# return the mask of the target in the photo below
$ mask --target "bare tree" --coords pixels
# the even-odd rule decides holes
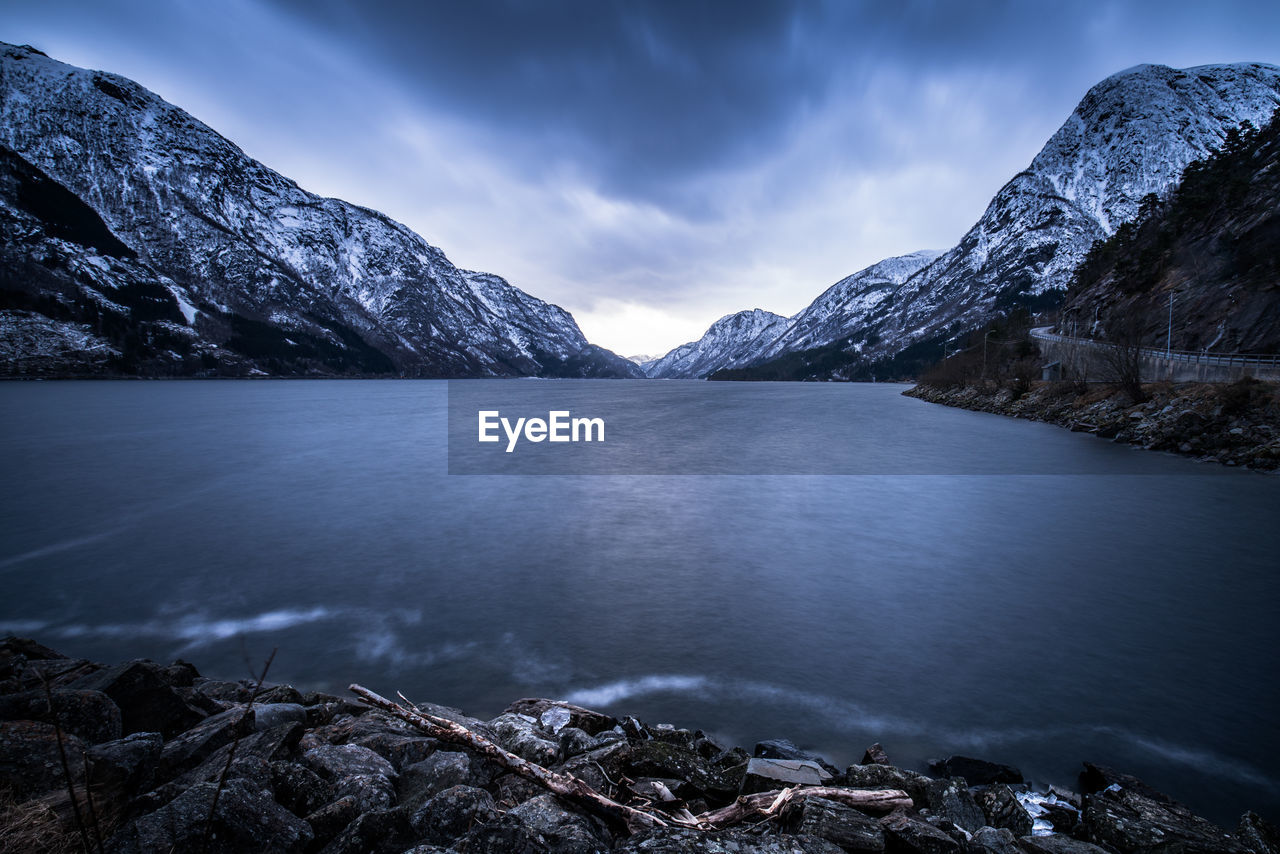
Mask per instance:
[[[1136,403],[1146,401],[1146,395],[1142,385],[1142,367],[1144,346],[1142,322],[1138,314],[1132,311],[1126,312],[1116,310],[1109,315],[1105,323],[1105,344],[1100,350],[1100,359],[1115,383]]]

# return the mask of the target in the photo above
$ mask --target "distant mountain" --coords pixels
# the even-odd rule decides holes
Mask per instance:
[[[788,318],[759,309],[755,309],[726,316],[716,321],[699,340],[677,347],[659,359],[643,364],[644,371],[651,378],[701,378],[721,369],[736,367],[754,360],[762,350],[787,328]]]
[[[1137,219],[1121,227],[1111,238],[1096,245],[1081,265],[1060,312],[1064,329],[1153,346],[1218,353],[1280,353],[1280,115],[1278,111],[1267,126],[1229,133],[1223,147],[1211,157],[1188,166],[1179,187],[1165,200],[1148,199]]]
[[[1113,75],[1092,88],[1027,169],[1014,176],[994,197],[984,214],[956,246],[909,277],[899,288],[880,294],[874,305],[851,309],[852,323],[818,327],[813,334],[778,341],[765,357],[724,377],[800,379],[839,376],[853,378],[912,372],[923,362],[935,361],[945,340],[1018,305],[1036,310],[1057,305],[1090,246],[1134,218],[1145,195],[1168,193],[1187,165],[1222,144],[1229,130],[1243,121],[1265,123],[1280,102],[1280,67],[1257,63],[1203,66],[1181,70],[1146,64]],[[840,303],[823,295],[814,317],[829,316]],[[847,301],[856,304],[860,295],[851,292]]]
[[[0,60],[0,221],[4,227],[0,279],[0,372],[59,374],[402,374],[412,376],[643,376],[635,365],[587,342],[569,312],[530,296],[495,275],[462,271],[410,229],[375,211],[309,193],[251,158],[204,124],[128,79],[58,63],[31,47],[2,46]]]

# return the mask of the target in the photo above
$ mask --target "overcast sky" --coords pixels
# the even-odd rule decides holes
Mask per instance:
[[[162,2],[7,0],[0,40],[32,44],[59,60],[130,76],[217,129],[251,155],[310,190],[378,209],[411,226],[461,267],[497,273],[525,291],[569,308],[590,340],[624,354],[659,353],[692,339],[725,313],[757,307],[790,315],[835,281],[889,255],[954,245],[1001,185],[1027,164],[1093,83],[1143,61],[1177,66],[1240,61],[1280,62],[1280,2],[1067,2],[757,2],[753,0],[638,2],[523,0],[361,0],[166,0]]]

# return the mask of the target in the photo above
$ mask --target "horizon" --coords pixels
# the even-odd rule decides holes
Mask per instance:
[[[624,356],[663,354],[698,337],[721,316],[755,308],[790,317],[834,283],[889,256],[951,248],[978,218],[997,189],[1027,165],[1093,84],[1140,64],[1186,67],[1280,60],[1267,18],[1280,25],[1280,9],[1241,1],[1222,11],[1138,2],[1045,9],[1004,8],[996,2],[947,7],[824,9],[813,3],[754,3],[725,13],[711,3],[676,10],[644,4],[511,6],[499,3],[420,11],[390,0],[377,5],[378,14],[357,14],[344,5],[237,0],[215,15],[189,3],[143,11],[127,4],[17,4],[4,39],[32,45],[59,61],[127,76],[195,116],[260,161],[311,191],[378,210],[410,227],[461,267],[495,273],[527,293],[570,310],[588,340]],[[1054,43],[1045,46],[1033,36],[1054,29]]]

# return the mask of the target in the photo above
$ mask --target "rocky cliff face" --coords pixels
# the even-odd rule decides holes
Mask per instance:
[[[5,323],[20,325],[32,335],[36,361],[54,351],[75,356],[58,341],[89,335],[93,352],[118,352],[108,369],[128,373],[143,365],[167,364],[175,374],[197,364],[218,373],[245,369],[271,373],[400,373],[417,376],[588,375],[640,376],[635,366],[588,343],[568,312],[517,290],[498,276],[459,270],[441,252],[404,226],[372,210],[315,195],[250,158],[207,126],[128,79],[59,63],[31,48],[5,46],[0,53],[0,134],[8,189],[40,187],[54,194],[68,190],[128,252],[130,263],[50,229],[48,216],[11,194],[6,197]],[[166,324],[166,340],[156,340],[153,318],[114,298],[124,287],[150,291]],[[24,273],[23,249],[59,255],[57,284]],[[60,317],[52,317],[37,304],[52,299],[62,306]],[[55,339],[42,334],[43,318],[62,325]],[[91,315],[90,304],[109,314],[108,332]],[[22,174],[40,175],[39,182],[23,184]]]
[[[833,345],[844,351],[843,362],[873,365],[896,356],[913,345],[942,338],[976,326],[1015,305],[1038,308],[1056,304],[1094,241],[1108,236],[1136,215],[1144,195],[1168,193],[1189,163],[1216,149],[1239,122],[1265,123],[1280,103],[1280,67],[1256,63],[1204,66],[1182,70],[1156,65],[1137,66],[1110,77],[1093,87],[1025,171],[1014,176],[993,199],[984,214],[957,245],[915,273],[889,295],[850,314],[854,322],[772,347],[764,361]],[[811,360],[792,360],[802,368]],[[827,351],[824,363],[834,362]]]

